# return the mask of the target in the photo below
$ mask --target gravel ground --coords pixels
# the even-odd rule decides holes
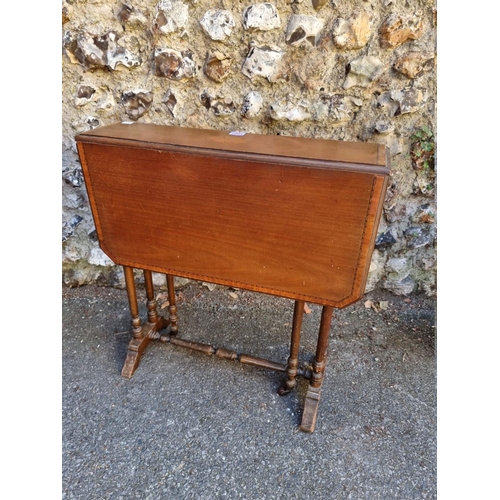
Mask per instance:
[[[62,389],[62,499],[249,499],[303,499],[312,496],[319,499],[436,499],[436,403],[435,300],[420,295],[407,299],[384,292],[372,292],[355,305],[335,312],[330,334],[329,354],[315,433],[309,434],[298,431],[307,382],[300,379],[297,390],[282,398],[275,393],[284,375],[157,342],[150,343],[134,376],[129,381],[120,375],[131,333],[126,291],[87,286],[75,289],[63,288]],[[193,281],[177,291],[179,310],[179,336],[278,361],[286,362],[294,301],[219,286],[213,290]],[[300,361],[311,362],[314,354],[321,307],[309,304],[310,312],[304,315]],[[139,289],[140,304],[145,304],[144,291]]]

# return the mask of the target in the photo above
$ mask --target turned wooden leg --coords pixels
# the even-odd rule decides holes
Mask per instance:
[[[131,312],[132,320],[133,337],[129,344],[126,358],[121,375],[126,378],[131,378],[139,363],[141,354],[148,345],[150,340],[149,335],[145,335],[140,320],[134,276],[133,268],[124,265],[125,276],[130,312]]]
[[[146,289],[148,316],[148,322],[146,326],[148,331],[145,328],[144,335],[151,335],[152,332],[157,332],[165,328],[169,325],[169,320],[158,314],[157,309],[157,305],[154,293],[154,289],[152,277],[152,272],[144,269],[144,277]]]
[[[174,279],[173,275],[166,275],[167,280],[167,284],[169,305],[168,309],[169,311],[169,319],[171,327],[170,332],[171,335],[176,335],[178,332],[178,322],[176,300],[175,296]]]
[[[290,354],[287,363],[287,379],[285,384],[278,389],[278,394],[281,396],[287,394],[295,388],[296,384],[296,378],[298,370],[298,356],[301,334],[301,330],[305,301],[297,300],[295,302],[292,331],[290,350]]]
[[[125,278],[130,311],[132,319],[131,320],[134,338],[140,338],[142,335],[142,329],[141,320],[139,316],[139,312],[137,300],[137,296],[134,275],[133,268],[124,265]]]
[[[315,427],[322,383],[323,381],[326,362],[326,355],[328,344],[328,340],[333,311],[333,307],[329,306],[324,306],[322,312],[321,320],[316,353],[315,360],[313,364],[313,370],[305,401],[304,408],[300,430],[307,432],[313,432]]]
[[[147,270],[143,270],[145,283],[147,300],[148,318],[148,322],[152,324],[156,324],[158,320],[157,306],[154,294],[154,289],[152,277],[152,272]]]

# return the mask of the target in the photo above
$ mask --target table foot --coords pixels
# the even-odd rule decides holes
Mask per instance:
[[[122,377],[130,379],[138,367],[140,360],[142,354],[145,349],[151,340],[148,335],[140,339],[134,338],[129,342],[127,354],[122,370],[121,375]]]
[[[125,378],[131,378],[139,365],[142,354],[151,340],[155,338],[154,334],[168,327],[170,321],[160,316],[155,323],[145,323],[142,327],[141,337],[133,337],[129,343],[126,358],[122,369],[121,376]]]
[[[320,399],[321,387],[317,388],[309,386],[306,396],[301,424],[299,428],[302,431],[312,433],[315,427],[317,416]]]
[[[315,427],[320,397],[321,389],[324,377],[326,362],[326,354],[328,343],[328,338],[333,312],[332,306],[323,306],[315,359],[311,375],[310,383],[306,395],[304,406],[304,410],[301,424],[299,430],[306,432],[313,432]]]
[[[295,387],[290,387],[285,384],[279,387],[277,392],[279,396],[284,396],[290,393]]]

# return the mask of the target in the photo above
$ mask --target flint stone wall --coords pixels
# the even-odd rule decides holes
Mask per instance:
[[[435,294],[436,256],[435,196],[436,12],[433,1],[349,0],[342,2],[323,0],[276,0],[272,2],[187,0],[131,0],[124,3],[110,0],[64,0],[62,6],[63,137],[62,192],[63,283],[70,286],[94,283],[123,287],[123,272],[99,249],[73,137],[92,128],[126,120],[191,127],[352,141],[368,141],[386,144],[391,149],[392,173],[370,272],[367,290],[383,287],[401,296],[422,291]],[[164,276],[154,275],[158,284],[164,283]]]

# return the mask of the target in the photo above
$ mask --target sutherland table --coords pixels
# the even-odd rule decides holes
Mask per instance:
[[[297,375],[309,380],[300,429],[307,432],[314,430],[325,368],[328,339],[333,309],[348,306],[363,296],[389,175],[388,151],[383,145],[193,129],[134,123],[123,123],[102,127],[77,135],[76,140],[100,247],[115,263],[124,266],[133,334],[121,375],[130,378],[137,367],[142,353],[150,341],[156,339],[247,364],[283,372],[285,380],[278,394],[285,394],[295,388]],[[179,338],[177,312],[173,282],[174,275],[293,299],[295,303],[289,359],[284,364]],[[311,370],[299,366],[298,358],[302,319],[305,301],[323,306],[315,357]],[[158,315],[151,272],[166,273],[169,299],[168,318]],[[134,268],[143,270],[147,299],[147,320],[141,322],[134,280]]]

